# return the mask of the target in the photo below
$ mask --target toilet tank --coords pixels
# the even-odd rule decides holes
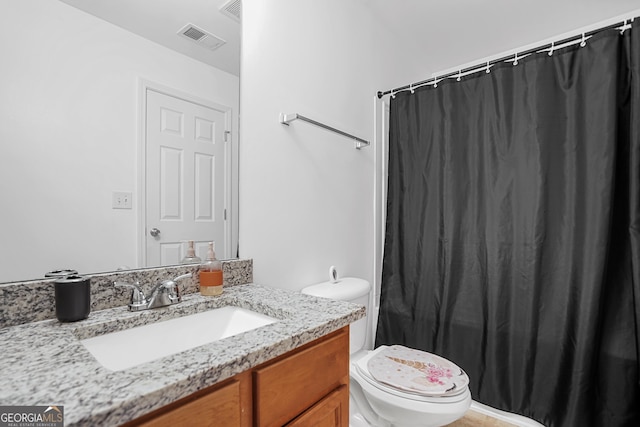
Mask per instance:
[[[301,292],[304,294],[337,300],[346,301],[365,306],[366,310],[366,316],[350,325],[350,353],[352,354],[363,348],[365,344],[369,312],[369,296],[371,291],[371,287],[369,282],[363,279],[357,278],[341,278],[334,283],[330,282],[325,282],[313,285],[303,288]]]

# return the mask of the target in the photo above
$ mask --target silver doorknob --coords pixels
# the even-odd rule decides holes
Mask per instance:
[[[160,230],[156,228],[152,228],[150,231],[150,235],[154,237],[156,237],[160,234]]]

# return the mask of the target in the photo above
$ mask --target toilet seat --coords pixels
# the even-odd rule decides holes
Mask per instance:
[[[369,352],[364,356],[352,363],[352,375],[355,370],[355,379],[362,378],[364,382],[358,381],[361,387],[368,389],[372,386],[378,391],[400,398],[412,401],[440,404],[453,403],[467,399],[469,394],[468,385],[468,378],[464,373],[464,380],[458,382],[458,387],[454,390],[447,392],[439,392],[435,394],[431,394],[419,391],[412,391],[405,387],[399,388],[377,380],[369,370],[368,366],[370,361],[380,354],[391,348],[387,346],[382,346],[374,350]],[[402,346],[393,346],[397,348]],[[452,362],[448,362],[454,366]]]

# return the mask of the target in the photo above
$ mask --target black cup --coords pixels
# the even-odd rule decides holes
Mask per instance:
[[[56,318],[62,322],[71,322],[81,320],[87,318],[90,312],[90,278],[76,275],[72,275],[54,281],[55,291]]]

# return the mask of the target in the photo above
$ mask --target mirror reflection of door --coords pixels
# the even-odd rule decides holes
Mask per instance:
[[[146,247],[146,266],[178,264],[185,254],[188,240],[195,240],[196,254],[204,260],[206,256],[208,242],[214,242],[217,258],[228,258],[226,208],[229,197],[230,155],[227,142],[230,122],[230,108],[213,104],[207,106],[155,91],[148,88],[146,92],[146,154],[145,205],[146,219],[144,228]]]

